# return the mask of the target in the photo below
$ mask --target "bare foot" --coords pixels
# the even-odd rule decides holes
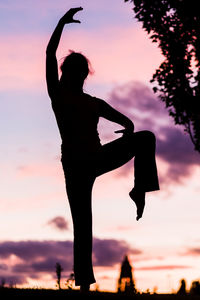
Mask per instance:
[[[145,192],[137,190],[133,188],[130,192],[129,195],[131,199],[135,202],[137,209],[137,215],[136,219],[137,221],[142,217],[145,205]]]

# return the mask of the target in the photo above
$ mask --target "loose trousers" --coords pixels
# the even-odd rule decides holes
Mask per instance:
[[[135,133],[125,135],[111,142],[101,146],[99,150],[94,153],[89,154],[85,153],[70,158],[64,151],[62,154],[62,163],[65,176],[66,188],[72,216],[74,233],[74,264],[75,284],[78,285],[90,284],[95,282],[92,261],[92,190],[95,178],[103,174],[118,168],[125,164],[134,157],[134,173],[133,186],[136,188],[146,192],[159,190],[159,186],[156,163],[155,156],[156,141],[155,136],[151,131],[140,131]]]

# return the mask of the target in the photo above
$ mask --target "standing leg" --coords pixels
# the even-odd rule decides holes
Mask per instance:
[[[89,290],[89,285],[95,282],[93,271],[92,262],[92,218],[91,197],[92,189],[95,177],[90,176],[86,173],[80,173],[81,167],[80,168],[72,171],[66,170],[64,168],[66,183],[66,187],[72,216],[74,233],[74,264],[75,284],[79,286],[84,290],[87,286]]]

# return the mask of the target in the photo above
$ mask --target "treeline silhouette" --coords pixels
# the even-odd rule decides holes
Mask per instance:
[[[133,9],[135,13],[135,18],[142,23],[143,28],[151,38],[152,42],[157,43],[165,59],[161,64],[154,74],[151,81],[154,85],[154,90],[165,104],[171,116],[173,117],[175,124],[183,125],[185,130],[189,135],[194,145],[195,149],[200,152],[200,62],[200,19],[199,14],[198,1],[194,0],[159,0],[155,1],[143,0],[123,0],[126,2],[130,1],[134,5]]]
[[[153,300],[169,300],[190,299],[194,299],[194,297],[198,299],[200,295],[200,281],[193,281],[190,292],[182,293],[160,294],[154,293],[152,294],[147,292],[145,293],[137,293],[132,295],[124,293],[105,292],[97,291],[91,291],[86,295],[82,293],[78,290],[60,289],[62,290],[56,289],[46,289],[38,288],[30,289],[10,288],[8,287],[0,288],[0,299],[12,299],[16,298],[21,300],[26,299],[48,299],[49,297],[57,299],[85,299],[86,297],[90,299],[117,299],[115,300],[121,299],[125,300],[126,299],[139,299],[137,300],[149,298]]]
[[[133,269],[130,263],[127,255],[126,254],[121,264],[119,278],[117,284],[117,288],[116,293],[112,292],[100,292],[96,283],[96,291],[90,292],[86,294],[97,297],[99,294],[103,295],[106,299],[114,295],[118,295],[120,297],[132,297],[148,295],[162,295],[187,296],[200,296],[200,280],[193,280],[189,289],[187,289],[187,284],[185,279],[180,279],[180,285],[177,291],[172,290],[171,293],[165,294],[161,294],[157,293],[157,288],[154,288],[151,293],[149,288],[144,293],[137,290],[132,270]],[[0,300],[1,296],[5,295],[9,296],[9,294],[18,295],[24,294],[28,296],[29,294],[33,296],[37,294],[37,292],[42,295],[47,295],[48,293],[57,296],[59,294],[55,293],[56,289],[51,289],[35,288],[31,289],[29,288],[25,289],[21,288],[17,288],[17,285],[12,282],[7,283],[5,278],[0,279]],[[74,273],[70,273],[67,279],[61,284],[62,274],[64,269],[58,261],[55,266],[56,280],[56,287],[58,292],[62,292],[59,296],[66,295],[65,292],[69,292],[67,295],[72,297],[81,294],[80,291],[75,288],[75,284]]]

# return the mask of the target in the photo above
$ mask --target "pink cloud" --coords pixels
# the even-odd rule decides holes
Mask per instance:
[[[24,34],[16,36],[16,35],[5,37],[7,36],[2,37],[1,52],[1,73],[0,77],[1,83],[1,89],[6,89],[10,88],[15,89],[24,89],[36,87],[41,86],[41,82],[43,85],[44,77],[44,61],[45,57],[43,52],[45,39],[41,36],[29,35]]]
[[[21,165],[17,166],[16,171],[17,171],[17,175],[21,177],[30,177],[34,176],[38,177],[39,176],[50,177],[54,177],[60,181],[61,180],[63,181],[64,176],[61,165],[55,162],[55,164],[45,163],[38,163],[26,165]]]
[[[138,271],[152,271],[171,270],[182,269],[186,269],[191,268],[191,266],[179,265],[156,265],[158,266],[154,266],[138,267],[134,268]]]
[[[91,79],[92,82],[106,83],[107,82],[123,82],[131,79],[136,80],[150,80],[154,71],[159,65],[162,60],[162,57],[157,47],[153,44],[151,42],[143,31],[139,27],[131,26],[133,27],[125,28],[117,27],[103,28],[94,32],[86,32],[79,29],[76,33],[72,32],[64,33],[59,53],[60,57],[66,55],[68,49],[72,49],[76,51],[80,51],[90,59],[95,71],[95,75]],[[74,39],[74,34],[76,35]]]
[[[152,74],[161,62],[161,55],[156,47],[151,42],[143,31],[133,26],[134,27],[123,29],[119,27],[102,28],[94,32],[88,32],[79,28],[75,31],[65,30],[58,50],[58,60],[68,54],[68,50],[72,49],[76,51],[80,51],[90,59],[96,74],[87,81],[91,84],[101,84],[117,82],[123,82],[131,79],[146,80],[150,80]],[[2,89],[10,88],[17,89],[21,89],[45,87],[45,53],[47,44],[51,34],[50,32],[49,36],[31,34],[11,35],[2,37],[1,52],[1,66],[2,74],[0,77]]]
[[[181,255],[185,255],[188,256],[186,255],[193,256],[200,256],[200,248],[199,247],[195,247],[193,248],[189,248],[186,252],[181,254]]]
[[[109,232],[112,231],[122,232],[131,231],[133,230],[133,226],[127,226],[129,225],[125,226],[121,225],[121,226],[112,227],[108,227],[107,229]]]

